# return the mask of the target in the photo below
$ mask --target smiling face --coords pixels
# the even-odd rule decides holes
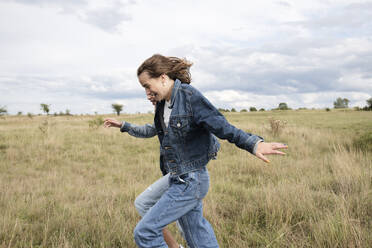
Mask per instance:
[[[138,77],[140,83],[145,89],[146,95],[148,100],[152,102],[156,101],[157,102],[163,100],[170,100],[171,93],[173,85],[171,80],[164,74],[157,78],[151,78],[148,73],[144,70]]]

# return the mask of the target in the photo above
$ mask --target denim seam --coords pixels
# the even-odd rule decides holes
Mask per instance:
[[[186,214],[185,217],[184,215],[182,219],[181,217],[182,222],[184,222],[184,224],[186,227],[186,229],[188,233],[189,239],[190,237],[190,242],[192,242],[192,247],[196,247],[194,248],[198,247],[196,246],[194,238],[191,232],[190,231],[189,227],[190,225]],[[189,244],[188,244],[189,246],[191,245]]]

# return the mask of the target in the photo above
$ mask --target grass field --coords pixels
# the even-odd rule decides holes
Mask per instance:
[[[222,146],[217,159],[208,164],[211,180],[211,187],[204,201],[204,214],[214,227],[220,247],[246,248],[251,247],[371,247],[372,241],[372,112],[356,111],[345,111],[303,110],[299,111],[275,111],[240,113],[226,113],[226,117],[231,123],[244,130],[263,136],[268,141],[279,141],[290,145],[286,156],[270,157],[271,163],[265,164],[250,154],[225,141],[221,141]],[[121,133],[116,129],[103,129],[98,118],[115,117],[112,115],[100,116],[36,116],[32,118],[25,116],[7,116],[0,119],[0,247],[136,247],[133,238],[133,229],[140,218],[133,205],[136,196],[161,176],[158,160],[159,151],[157,138],[147,139],[137,139]],[[152,122],[152,114],[122,115],[117,119],[139,124]],[[270,119],[286,122],[276,135],[270,125]],[[173,223],[170,228],[180,242],[181,238]]]

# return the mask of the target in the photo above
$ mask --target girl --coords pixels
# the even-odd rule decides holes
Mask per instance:
[[[222,139],[226,139],[240,148],[246,150],[264,161],[269,162],[265,155],[270,154],[285,154],[277,149],[288,148],[282,143],[265,143],[261,137],[243,131],[231,125],[217,109],[196,89],[190,85],[191,79],[189,71],[191,64],[185,60],[174,57],[167,57],[157,54],[144,61],[137,71],[137,75],[140,83],[145,89],[147,95],[153,95],[157,104],[154,121],[154,130],[160,141],[160,159],[161,166],[169,175],[169,184],[168,188],[156,203],[150,208],[137,225],[134,232],[135,243],[142,248],[167,247],[162,234],[163,228],[177,219],[182,227],[188,246],[193,247],[219,247],[213,230],[208,221],[203,217],[202,206],[202,200],[208,192],[209,184],[209,176],[206,167],[208,161],[216,155],[219,145],[212,134]],[[129,123],[125,122],[121,128],[122,132],[131,132],[133,126]]]
[[[146,213],[160,198],[163,194],[168,188],[169,172],[167,175],[164,169],[161,169],[163,177],[159,179],[151,185],[137,197],[134,204],[136,209],[142,218]],[[127,133],[132,136],[142,138],[150,138],[156,135],[155,125],[150,125],[138,126],[131,124],[131,130]],[[163,228],[163,236],[166,243],[170,248],[183,248],[183,246],[177,243],[167,228]],[[119,122],[114,119],[107,118],[104,122],[104,127],[113,127],[122,128],[126,122]],[[154,105],[156,105],[153,95],[148,95],[148,100]],[[183,237],[184,235],[182,229],[177,221],[177,225],[181,233]]]

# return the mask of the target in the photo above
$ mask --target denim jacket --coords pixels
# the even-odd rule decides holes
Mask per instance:
[[[120,132],[127,132],[133,136],[146,138],[157,135],[160,142],[160,164],[164,171],[176,175],[180,175],[205,167],[209,160],[215,158],[220,146],[215,136],[222,139],[226,139],[237,146],[255,155],[256,145],[263,140],[263,138],[243,131],[230,124],[225,118],[199,91],[189,84],[183,84],[177,79],[174,84],[172,91],[170,107],[172,110],[170,116],[168,127],[163,131],[160,116],[160,109],[164,107],[164,101],[157,103],[154,121],[154,125],[137,126],[124,121]]]

